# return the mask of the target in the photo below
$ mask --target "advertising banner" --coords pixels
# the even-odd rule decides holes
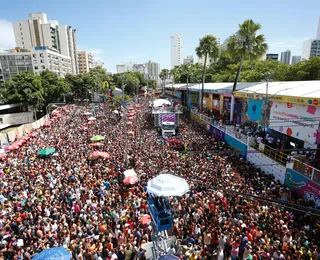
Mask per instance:
[[[270,158],[254,149],[250,147],[248,147],[247,160],[251,163],[252,163],[257,167],[259,168],[267,174],[271,174],[276,177],[275,178],[275,179],[280,181],[281,184],[283,184],[285,180],[285,178],[286,168]]]
[[[259,99],[249,99],[245,105],[244,104],[243,109],[245,109],[244,113],[246,116],[246,120],[253,121],[261,121],[262,119],[262,113],[263,101]]]
[[[212,125],[210,125],[210,130],[209,128],[210,133],[212,133],[217,138],[220,140],[224,140],[225,133]]]
[[[305,200],[314,202],[315,204],[315,208],[320,209],[320,186],[316,184],[307,178],[302,175],[291,169],[287,169],[286,173],[285,184],[285,185],[291,189],[291,191],[297,194],[305,199]]]
[[[320,109],[315,106],[307,105],[299,105],[290,103],[286,103],[272,102],[271,106],[270,117],[270,121],[269,128],[284,134],[312,144],[316,143],[316,141],[320,116]]]
[[[220,111],[220,99],[213,99],[213,109],[219,111]]]

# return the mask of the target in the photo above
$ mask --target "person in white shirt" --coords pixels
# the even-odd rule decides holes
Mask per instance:
[[[168,251],[168,254],[171,255],[175,255],[176,251],[173,245],[172,244]]]

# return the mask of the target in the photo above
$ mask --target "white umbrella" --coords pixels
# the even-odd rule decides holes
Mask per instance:
[[[89,121],[93,121],[97,119],[94,117],[89,117],[88,119]]]
[[[169,174],[161,174],[156,177],[148,181],[147,190],[148,193],[151,193],[156,195],[157,196],[181,196],[188,192],[190,189],[188,184],[185,179]]]
[[[125,177],[126,178],[132,176],[133,177],[137,177],[137,173],[132,169],[128,169],[130,170],[127,170],[123,173]]]
[[[84,112],[84,115],[91,115],[93,113],[88,112]]]

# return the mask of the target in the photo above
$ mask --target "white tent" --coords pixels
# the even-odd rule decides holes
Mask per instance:
[[[188,192],[190,189],[188,184],[185,179],[175,176],[171,174],[161,174],[148,181],[147,190],[148,193],[151,193],[156,195],[157,196],[181,196]]]
[[[129,169],[127,170],[123,173],[125,177],[126,178],[132,176],[133,177],[137,177],[137,173],[132,169]]]
[[[153,103],[153,107],[160,107],[164,105],[171,105],[171,102],[167,100],[163,99],[156,99],[158,100],[154,100]]]
[[[97,119],[95,117],[91,117],[87,119],[90,121],[93,121]]]

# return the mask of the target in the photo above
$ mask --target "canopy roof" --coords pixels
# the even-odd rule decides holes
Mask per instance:
[[[268,94],[271,95],[288,96],[301,97],[320,98],[320,80],[316,81],[295,81],[273,82],[269,82]],[[237,92],[242,93],[257,93],[262,95],[266,95],[266,82],[239,82],[237,85]],[[206,93],[231,94],[232,92],[233,83],[205,83],[204,88]],[[193,84],[189,84],[189,90],[195,92],[201,92],[201,84]],[[188,86],[185,84],[176,84],[173,86],[174,90],[185,90]],[[168,90],[172,90],[172,85],[167,85],[166,88]]]

